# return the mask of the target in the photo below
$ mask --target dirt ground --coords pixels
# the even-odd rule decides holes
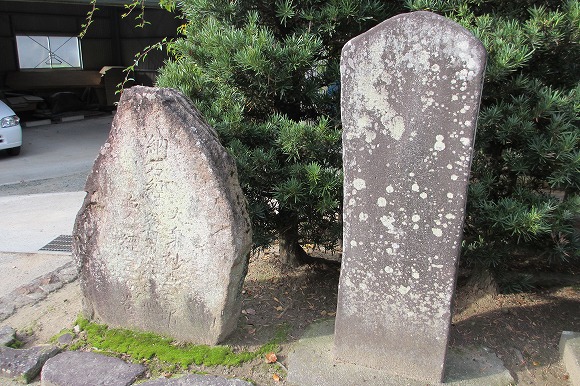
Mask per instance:
[[[571,384],[559,358],[558,345],[561,331],[580,331],[580,285],[519,294],[488,296],[455,312],[451,331],[450,346],[478,345],[488,347],[497,353],[517,381],[517,385],[534,385],[566,386]],[[265,343],[279,331],[284,330],[288,332],[287,338],[277,355],[279,364],[267,364],[263,358],[232,368],[214,368],[192,367],[189,371],[200,371],[223,376],[251,379],[259,385],[285,385],[285,367],[289,348],[292,342],[299,338],[306,326],[317,320],[333,317],[335,313],[339,272],[337,265],[305,266],[295,269],[286,268],[279,263],[276,254],[271,251],[252,256],[243,292],[243,310],[236,333],[225,343],[237,348],[254,349]],[[70,328],[81,307],[78,283],[71,283],[52,295],[46,300],[36,305],[23,308],[0,325],[10,325],[17,329],[27,346],[46,341],[64,328]],[[461,286],[458,290],[458,298],[462,292]]]

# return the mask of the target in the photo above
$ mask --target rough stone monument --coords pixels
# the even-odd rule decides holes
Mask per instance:
[[[80,282],[84,298],[85,313],[112,326],[135,328],[159,333],[190,342],[214,344],[222,340],[235,328],[241,308],[241,288],[246,273],[251,241],[251,230],[244,197],[239,185],[234,161],[220,144],[214,130],[205,122],[189,100],[175,90],[141,87],[133,87],[123,92],[108,140],[103,146],[86,183],[86,198],[77,216],[73,234],[73,255],[80,271]]]
[[[394,17],[346,43],[342,51],[341,66],[344,178],[344,247],[335,330],[335,358],[342,361],[379,369],[400,376],[434,382],[442,381],[460,246],[472,150],[487,53],[481,42],[461,26],[443,17],[427,12],[415,12]]]

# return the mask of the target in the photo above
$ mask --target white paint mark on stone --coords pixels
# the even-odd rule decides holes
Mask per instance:
[[[442,235],[442,230],[438,228],[433,228],[431,229],[433,234],[437,237],[441,237]]]
[[[366,184],[365,180],[359,178],[355,178],[357,179],[354,179],[353,184],[356,190],[361,190],[366,188]]]

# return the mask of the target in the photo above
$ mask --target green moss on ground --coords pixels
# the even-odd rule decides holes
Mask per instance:
[[[178,344],[170,338],[163,337],[152,333],[135,331],[118,328],[109,328],[105,325],[93,323],[79,316],[76,323],[86,334],[85,341],[86,345],[100,351],[129,355],[134,361],[146,361],[155,360],[163,362],[167,365],[178,365],[185,369],[191,365],[218,366],[236,366],[262,356],[268,352],[279,350],[279,344],[287,338],[289,327],[284,325],[272,340],[255,351],[247,351],[235,352],[228,346],[215,346],[188,344]]]

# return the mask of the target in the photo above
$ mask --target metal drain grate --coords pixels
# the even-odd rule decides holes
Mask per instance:
[[[72,253],[72,235],[60,235],[39,250],[44,251],[50,251],[67,252]]]

